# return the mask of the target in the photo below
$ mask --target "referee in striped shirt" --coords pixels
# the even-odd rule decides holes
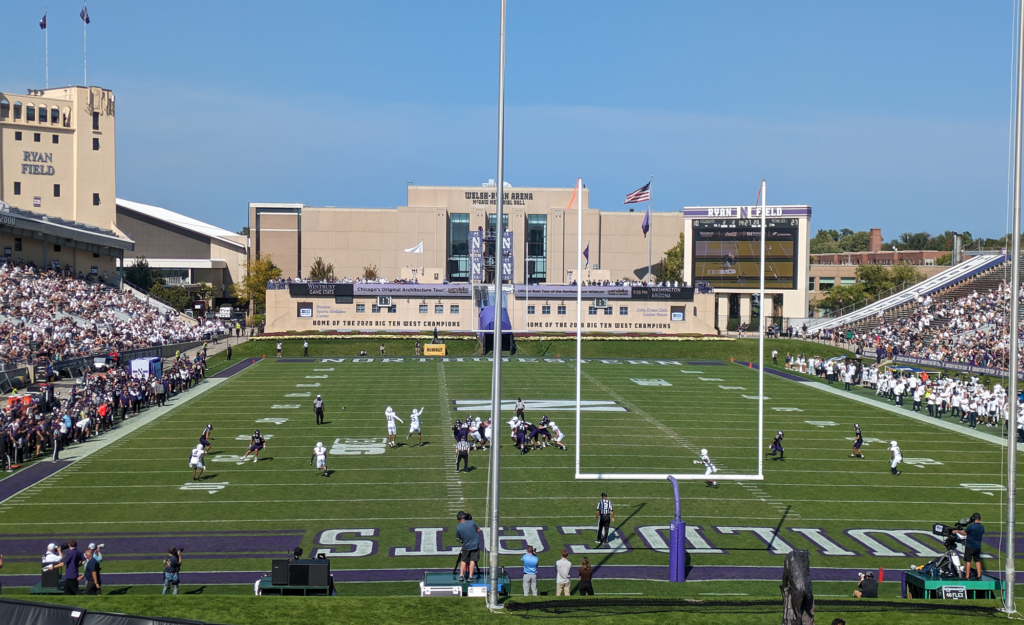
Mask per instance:
[[[599,521],[596,543],[600,545],[606,545],[611,523],[614,523],[614,511],[613,506],[606,493],[601,493],[601,498],[596,507],[596,517]]]
[[[465,472],[469,472],[468,461],[468,454],[470,446],[467,440],[464,437],[459,439],[456,445],[457,454],[456,467],[456,473],[460,472],[459,466],[460,462],[464,462]]]

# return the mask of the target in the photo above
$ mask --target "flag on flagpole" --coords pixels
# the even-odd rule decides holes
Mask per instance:
[[[574,187],[574,191],[571,199],[568,206],[567,205],[567,210],[571,210],[576,198],[579,187],[579,179]]]
[[[583,252],[583,256],[585,260],[584,265],[585,267],[589,265],[589,241],[586,247]]]
[[[80,13],[80,17],[86,24],[90,24],[91,22],[87,9],[87,5],[83,5],[83,7]]]
[[[44,17],[40,20],[39,24],[40,28],[45,30],[47,27],[47,16],[44,12]]]
[[[423,240],[419,244],[413,247],[404,250],[405,253],[423,253]]]
[[[641,226],[645,239],[650,229],[650,208],[645,214],[645,217],[643,221]]]
[[[639,189],[627,195],[623,204],[642,203],[650,200],[650,189],[651,183],[649,182]]]

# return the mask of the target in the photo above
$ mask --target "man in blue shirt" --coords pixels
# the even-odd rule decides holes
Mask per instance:
[[[981,518],[979,513],[975,513],[970,517],[970,521],[965,530],[957,530],[955,533],[965,537],[965,565],[968,580],[971,576],[971,561],[975,563],[977,576],[978,580],[982,579],[982,574],[981,551],[982,539],[985,531],[984,527],[981,523]]]
[[[466,581],[466,571],[468,562],[468,580],[473,580],[476,564],[479,559],[480,538],[481,530],[466,512],[460,511],[457,515],[458,523],[456,530],[456,536],[462,545],[459,564],[460,570],[459,582]]]
[[[524,596],[530,596],[532,589],[532,595],[537,597],[537,570],[539,559],[535,554],[535,550],[533,546],[526,546],[527,553],[521,557],[523,564],[523,592]]]

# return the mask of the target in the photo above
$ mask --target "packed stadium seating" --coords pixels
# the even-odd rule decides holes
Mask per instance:
[[[821,334],[859,346],[866,355],[886,356],[901,355],[982,366],[1005,367],[1009,291],[1008,276],[1009,265],[1004,261],[988,266],[984,271],[953,277],[947,276],[940,283],[941,288],[921,291],[909,298],[903,293],[879,302],[875,313],[870,316],[848,316],[846,323],[832,324],[832,328],[821,330]]]
[[[30,264],[7,262],[0,265],[0,363],[20,363],[43,365],[60,360],[90,355],[113,349],[122,351],[166,344],[201,340],[224,330],[220,323],[209,321],[196,325],[178,315],[163,312],[141,300],[70,270],[41,269]]]

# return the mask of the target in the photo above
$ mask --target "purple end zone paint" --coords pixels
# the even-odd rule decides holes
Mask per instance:
[[[244,360],[210,376],[210,377],[215,379],[228,378],[259,362],[262,359],[248,358]]]
[[[54,474],[69,464],[69,461],[62,461],[54,462],[43,460],[23,469],[0,481],[0,501],[6,500],[27,488]]]
[[[786,372],[772,369],[766,366],[764,370],[766,374],[774,375],[788,380],[800,382],[808,382],[811,380]],[[735,364],[750,368],[758,369],[751,363],[740,361],[735,361]]]

